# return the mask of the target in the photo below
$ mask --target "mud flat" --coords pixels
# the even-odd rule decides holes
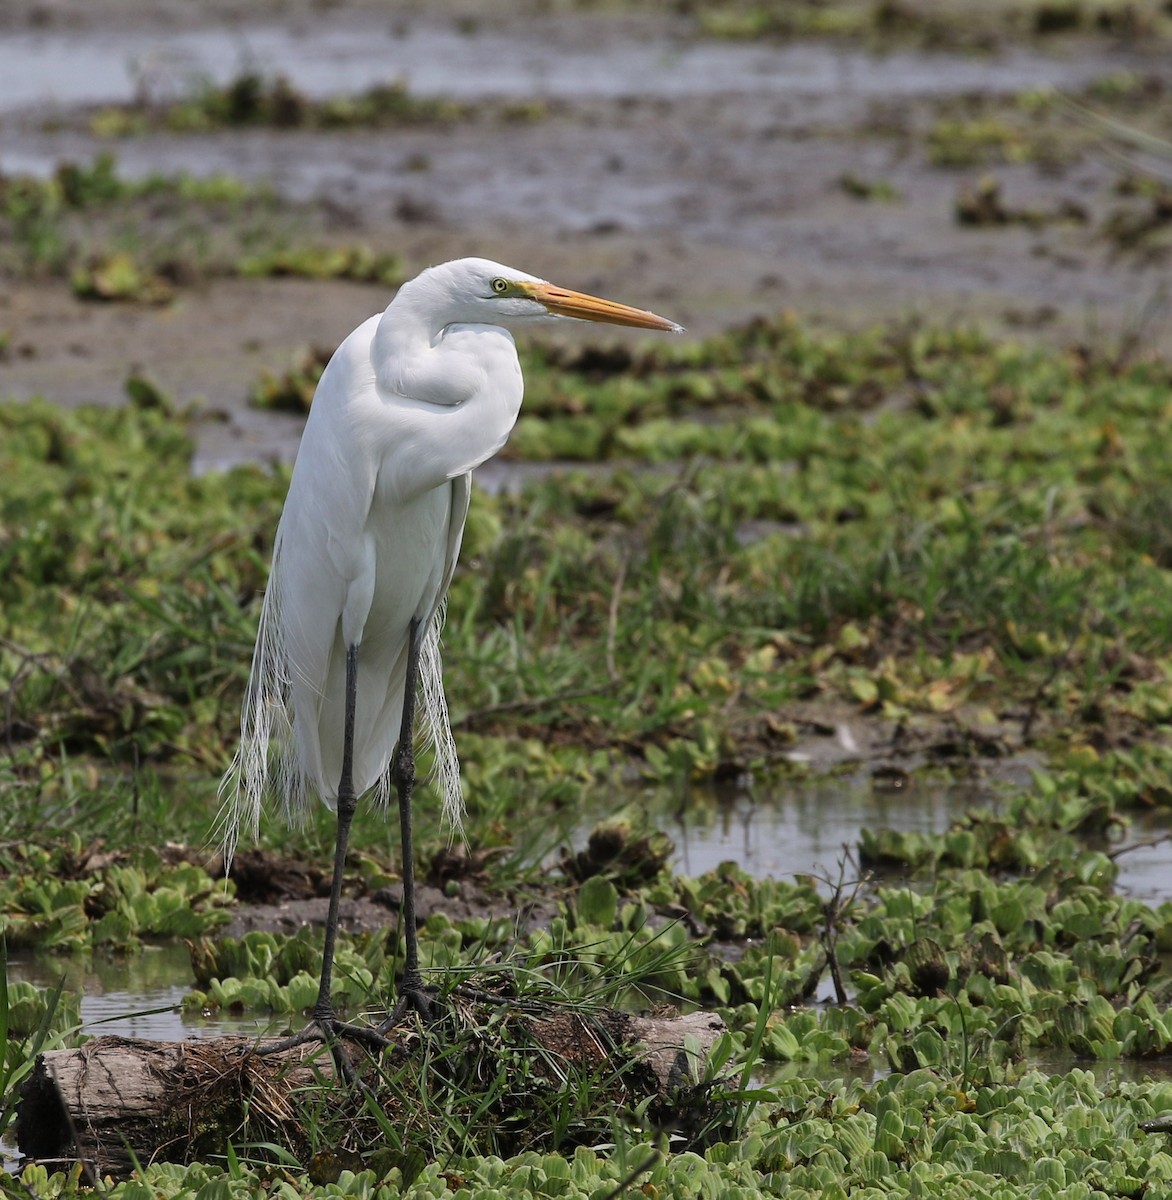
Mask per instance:
[[[995,169],[1004,210],[1037,218],[959,225],[957,198],[985,167],[941,167],[925,146],[939,116],[1050,87],[1075,92],[1101,79],[1169,76],[1166,58],[1102,41],[997,50],[979,57],[898,49],[881,55],[849,44],[704,40],[681,18],[616,13],[500,14],[486,7],[372,14],[368,6],[296,7],[279,21],[263,10],[227,5],[193,14],[162,5],[145,27],[114,8],[102,15],[65,5],[13,7],[0,46],[0,173],[47,176],[60,161],[88,162],[103,149],[115,153],[121,175],[228,173],[325,212],[336,235],[396,254],[407,273],[446,257],[474,252],[669,312],[698,336],[785,307],[814,322],[850,327],[894,318],[973,323],[1063,342],[1141,336],[1154,347],[1172,348],[1172,323],[1160,303],[1165,269],[1154,255],[1121,252],[1100,233],[1117,203],[1118,165],[1088,146],[1060,159],[1001,162]],[[80,302],[62,282],[27,279],[0,296],[4,394],[47,394],[63,402],[118,402],[130,367],[144,369],[180,400],[202,399],[233,417],[201,434],[204,464],[244,457],[290,457],[298,426],[241,412],[249,384],[262,369],[282,370],[299,346],[331,346],[388,299],[385,287],[277,279],[204,281],[162,308]],[[227,80],[246,68],[284,76],[308,96],[332,95],[399,78],[415,96],[448,96],[471,105],[472,116],[443,125],[332,132],[255,128],[103,139],[89,129],[93,105],[182,94],[202,78]]]

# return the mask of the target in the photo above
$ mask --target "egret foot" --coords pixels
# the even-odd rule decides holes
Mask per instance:
[[[388,1016],[378,1027],[378,1034],[383,1035],[397,1027],[408,1013],[415,1012],[424,1024],[430,1023],[435,1014],[437,989],[433,986],[423,984],[421,980],[412,980],[406,979],[400,987],[397,1001],[394,1008]]]
[[[312,1042],[319,1042],[329,1050],[339,1077],[348,1085],[362,1084],[342,1046],[344,1040],[361,1043],[373,1052],[380,1053],[393,1044],[378,1029],[341,1020],[332,1010],[322,1014],[315,1010],[311,1020],[301,1031],[286,1038],[262,1046],[257,1052],[263,1056],[285,1052]]]

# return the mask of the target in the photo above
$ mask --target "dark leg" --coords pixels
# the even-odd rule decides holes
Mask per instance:
[[[398,1003],[383,1029],[395,1025],[409,1006],[425,1017],[430,1013],[431,1001],[423,982],[419,966],[417,932],[415,914],[415,890],[412,809],[412,794],[415,778],[414,722],[419,680],[421,638],[419,621],[413,618],[409,627],[408,656],[401,730],[392,770],[398,798],[403,866],[403,899],[400,918],[406,944],[404,970]]]
[[[357,646],[351,646],[347,651],[343,754],[343,761],[337,799],[337,827],[333,873],[326,925],[319,993],[312,1012],[312,1023],[300,1033],[290,1038],[265,1046],[263,1053],[279,1052],[311,1040],[323,1040],[328,1044],[339,1074],[348,1082],[354,1082],[354,1072],[336,1040],[338,1034],[346,1034],[360,1039],[377,1048],[385,1047],[388,1043],[379,1033],[369,1027],[352,1025],[337,1018],[331,999],[332,978],[339,920],[340,901],[350,830],[357,802],[353,784],[353,749],[357,683]]]
[[[313,1019],[324,1027],[336,1019],[331,998],[332,977],[339,918],[341,892],[350,831],[357,800],[353,784],[353,748],[357,682],[357,646],[350,646],[347,653],[343,754],[342,769],[337,798],[337,825],[334,864],[325,935],[319,992],[313,1011]]]

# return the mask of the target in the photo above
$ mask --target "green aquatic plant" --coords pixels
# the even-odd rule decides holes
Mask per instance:
[[[705,0],[693,10],[698,27],[706,34],[730,38],[775,37],[843,38],[885,48],[909,45],[930,49],[956,49],[983,52],[1002,46],[1017,44],[1022,38],[1049,39],[1077,34],[1131,40],[1166,39],[1170,31],[1166,13],[1157,0],[993,0],[977,9],[958,3],[926,3],[921,0],[739,0]]]
[[[1167,464],[1155,450],[1169,374],[1159,361],[1117,364],[992,343],[972,334],[902,329],[820,339],[786,321],[760,322],[696,347],[572,358],[541,348],[532,354],[530,404],[510,453],[529,453],[526,429],[556,428],[570,409],[591,431],[577,446],[609,447],[604,464],[536,479],[518,493],[483,499],[467,532],[470,567],[455,577],[448,635],[449,688],[469,779],[490,780],[482,804],[501,813],[522,794],[565,804],[620,755],[647,781],[669,783],[785,760],[794,736],[784,713],[813,699],[844,701],[865,718],[950,724],[949,742],[978,757],[1041,741],[1083,756],[1092,740],[1106,750],[1166,715],[1172,630],[1158,533],[1160,508],[1140,503],[1166,491]],[[65,782],[86,754],[137,766],[145,799],[159,794],[149,772],[181,765],[211,784],[231,729],[229,697],[240,688],[285,476],[245,468],[218,478],[189,479],[190,440],[159,398],[138,388],[135,408],[67,413],[37,403],[2,409],[4,482],[0,486],[0,651],[10,739],[26,772],[35,764]],[[310,390],[310,370],[289,380],[299,397]],[[89,773],[86,787],[99,804],[106,782]],[[905,399],[860,421],[884,395]],[[669,411],[677,440],[660,436]]]
[[[91,131],[101,137],[127,137],[162,128],[173,133],[203,132],[212,129],[262,126],[275,129],[338,129],[449,123],[469,116],[469,107],[451,99],[413,96],[402,81],[376,85],[359,94],[314,100],[297,89],[284,75],[268,77],[254,70],[243,70],[223,86],[207,80],[185,97],[166,102],[148,101],[102,107],[90,118]]]
[[[332,351],[314,349],[299,353],[287,371],[279,376],[266,371],[253,388],[248,403],[258,408],[297,413],[308,413],[315,389]]]
[[[196,937],[229,920],[223,908],[231,901],[231,888],[215,883],[201,867],[183,861],[169,863],[156,852],[137,853],[132,864],[128,855],[88,851],[76,834],[62,836],[52,847],[33,842],[8,844],[0,855],[0,932],[9,945],[30,949],[73,950],[101,947],[128,949],[139,947],[143,938]]]
[[[143,270],[129,253],[115,252],[108,255],[97,257],[78,267],[73,273],[71,280],[73,291],[79,298],[109,301],[130,301],[153,304],[165,303],[173,298],[173,290],[166,280]]]
[[[973,119],[939,119],[929,133],[927,146],[929,161],[936,166],[952,168],[966,168],[1004,163],[1020,163],[1036,157],[1041,152],[1022,130],[1007,122],[990,117]]]
[[[135,181],[120,175],[114,154],[102,151],[88,164],[63,161],[51,177],[0,176],[0,225],[4,246],[0,254],[0,273],[13,278],[49,276],[67,278],[80,299],[161,304],[174,298],[176,290],[209,276],[273,277],[296,276],[397,286],[402,277],[394,257],[360,244],[338,244],[315,207],[284,202],[268,187],[247,185],[229,176],[151,175]]]
[[[38,1054],[61,1045],[64,1037],[74,1032],[80,1023],[77,997],[64,992],[64,978],[53,988],[39,988],[29,982],[10,980],[7,938],[0,931],[0,1136],[4,1135],[16,1116],[22,1083],[32,1074]]]
[[[389,289],[396,288],[403,280],[401,269],[393,255],[376,253],[366,246],[325,247],[316,246],[277,247],[260,254],[244,256],[235,267],[241,277],[300,277],[314,279],[338,279],[379,284]]]
[[[1117,894],[1118,844],[1134,814],[1172,803],[1172,759],[1167,752],[1172,638],[1162,500],[1172,483],[1160,436],[1172,372],[1155,356],[1050,351],[906,324],[839,338],[779,317],[699,343],[637,350],[532,348],[526,414],[509,451],[516,460],[564,447],[575,465],[541,468],[501,494],[478,498],[445,634],[447,681],[469,800],[467,852],[451,853],[425,804],[419,866],[446,897],[481,906],[473,918],[433,913],[420,931],[422,957],[437,983],[615,1007],[666,1002],[718,1011],[728,1030],[714,1066],[695,1071],[716,1108],[694,1106],[640,1186],[812,1194],[969,1194],[996,1178],[1005,1195],[1066,1194],[1084,1177],[1120,1194],[1164,1187],[1162,1141],[1135,1128],[1171,1104],[1162,1084],[1098,1084],[1080,1073],[1037,1079],[1018,1060],[1041,1053],[1145,1064],[1169,1053],[1171,988],[1159,954],[1172,944],[1172,906],[1151,907]],[[133,946],[148,938],[186,936],[194,946],[192,1004],[300,1025],[321,953],[317,935],[220,937],[233,892],[190,860],[137,847],[208,842],[287,474],[250,468],[192,480],[187,419],[140,375],[124,409],[63,411],[45,402],[0,405],[0,671],[4,855],[0,879],[8,935],[31,947]],[[1042,768],[1031,784],[988,797],[940,833],[864,832],[857,850],[859,886],[832,902],[818,879],[759,880],[734,863],[685,879],[657,822],[685,801],[699,814],[712,785],[750,774],[758,787],[808,772],[794,751],[838,715],[950,768],[1029,750]],[[337,1183],[316,1185],[287,1159],[240,1143],[235,1168],[145,1169],[157,1193],[264,1179],[293,1195],[327,1187],[430,1189],[436,1195],[546,1180],[570,1195],[612,1188],[646,1160],[653,1112],[631,1113],[629,1130],[608,1130],[582,1102],[605,1080],[570,1082],[544,1110],[547,1134],[567,1149],[577,1136],[626,1146],[629,1153],[516,1156],[518,1123],[482,1158],[484,1106],[514,1102],[532,1118],[538,1090],[503,1023],[471,1016],[473,1043],[509,1065],[459,1092],[428,1092],[433,1161],[332,1157]],[[342,940],[336,998],[353,1015],[390,992],[402,953],[391,908],[383,931]],[[364,813],[346,894],[371,899],[397,877],[397,840],[380,813]],[[265,845],[320,857],[331,833],[326,813],[294,833],[266,824]],[[313,1144],[347,1148],[322,1104]],[[881,1084],[843,1082],[854,1064],[895,1073]],[[67,1177],[33,1172],[30,1188],[68,1190]],[[1020,1119],[1024,1132],[1010,1155],[997,1131]],[[469,1059],[428,1062],[460,1081]],[[365,1115],[364,1138],[387,1140],[375,1114]],[[584,840],[581,813],[608,817]],[[795,1063],[837,1083],[791,1078]],[[1046,1168],[1027,1182],[1015,1155]],[[530,903],[538,914],[530,928],[512,918]]]

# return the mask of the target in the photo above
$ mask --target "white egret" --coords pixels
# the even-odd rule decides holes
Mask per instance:
[[[356,801],[368,792],[384,803],[397,792],[402,841],[405,960],[399,1001],[387,1029],[409,1004],[425,1014],[429,1005],[419,968],[415,919],[411,806],[416,700],[421,698],[423,725],[433,744],[446,817],[458,825],[462,808],[458,766],[443,693],[439,644],[446,594],[458,556],[470,497],[471,472],[503,447],[522,406],[523,380],[510,328],[572,318],[675,332],[681,327],[649,312],[562,288],[492,261],[470,257],[430,268],[402,286],[385,311],[356,328],[333,355],[318,384],[280,521],[243,710],[239,750],[223,782],[226,857],[230,862],[242,825],[255,836],[265,795],[276,792],[290,820],[304,819],[317,799],[337,810],[337,834],[319,992],[307,1036],[330,1037],[342,1028],[330,999],[343,870]]]

